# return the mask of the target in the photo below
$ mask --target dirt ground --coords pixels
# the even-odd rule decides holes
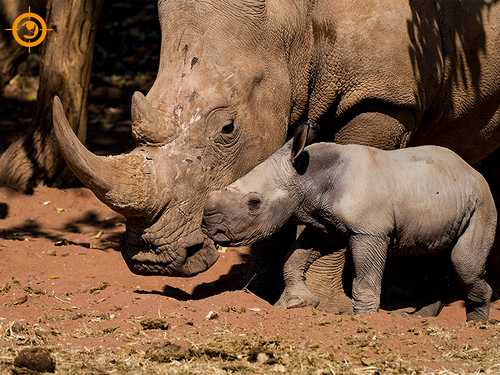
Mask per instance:
[[[462,300],[447,305],[438,318],[408,319],[394,317],[387,311],[361,316],[337,315],[308,308],[285,311],[274,307],[251,293],[231,290],[246,271],[249,249],[221,249],[220,259],[209,271],[192,278],[147,277],[134,275],[128,269],[119,252],[119,239],[124,230],[124,219],[101,203],[85,188],[59,190],[40,186],[30,195],[24,195],[7,188],[0,188],[0,375],[10,373],[31,373],[13,366],[21,349],[33,347],[48,349],[56,362],[55,374],[220,374],[231,373],[254,374],[284,373],[293,374],[500,374],[500,301],[492,304],[489,322],[482,324],[465,323],[465,310]],[[124,152],[134,147],[130,132],[130,99],[135,89],[146,93],[156,74],[159,49],[159,32],[155,1],[151,0],[138,11],[137,2],[105,2],[97,36],[89,103],[89,124],[87,146],[94,152],[101,154]],[[19,73],[2,92],[0,111],[0,153],[29,125],[36,97],[38,56],[35,48],[30,57],[19,69]]]
[[[465,323],[465,311],[462,300],[448,305],[437,318],[409,319],[394,317],[385,311],[361,316],[336,315],[309,308],[290,310],[279,309],[250,293],[231,290],[246,268],[248,249],[221,249],[220,259],[209,271],[192,278],[147,277],[131,274],[119,253],[119,238],[124,229],[124,219],[101,203],[85,188],[62,190],[40,187],[31,195],[23,195],[7,188],[0,188],[0,375],[13,369],[14,359],[22,348],[34,346],[48,348],[56,359],[56,374],[155,374],[200,373],[209,374],[232,373],[259,374],[275,373],[322,374],[435,373],[439,374],[496,373],[500,372],[500,302],[492,304],[489,322],[484,324]]]

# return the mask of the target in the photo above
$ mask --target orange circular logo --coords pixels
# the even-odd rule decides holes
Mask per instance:
[[[34,47],[42,43],[46,36],[48,30],[53,30],[51,29],[47,29],[46,24],[42,17],[36,14],[31,12],[29,6],[29,11],[18,16],[14,22],[12,29],[5,29],[12,32],[15,39],[19,44],[23,46],[28,47],[30,52],[31,47]],[[23,37],[19,36],[19,32],[22,28],[26,28],[26,35],[22,36]]]

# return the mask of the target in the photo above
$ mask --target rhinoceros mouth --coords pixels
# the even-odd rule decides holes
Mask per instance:
[[[202,229],[206,236],[210,238],[218,244],[222,246],[228,246],[232,241],[234,239],[228,226],[227,227],[226,218],[223,214],[217,213],[213,213],[209,212],[205,209],[202,221]]]
[[[124,235],[121,242],[122,255],[129,269],[135,274],[149,276],[155,275],[160,276],[171,276],[190,277],[207,270],[217,261],[219,254],[213,242],[207,238],[202,238],[202,242],[186,247],[176,246],[172,244],[169,246],[161,246],[154,249],[145,249],[136,245],[131,246]]]
[[[150,276],[172,276],[174,272],[171,268],[171,263],[163,263],[148,261],[137,261],[129,257],[125,254],[122,254],[125,261],[128,267],[131,272],[137,275]]]

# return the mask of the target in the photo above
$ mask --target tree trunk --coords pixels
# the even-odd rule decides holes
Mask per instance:
[[[12,31],[6,30],[12,28],[14,22],[19,15],[28,12],[30,4],[31,5],[31,11],[38,14],[44,18],[44,10],[45,6],[43,2],[37,1],[32,4],[27,0],[20,0],[16,1],[6,0],[0,0],[0,62],[0,89],[3,88],[16,73],[16,68],[21,61],[28,53],[28,49],[17,43],[12,34]],[[24,36],[23,29],[19,33],[20,36]]]
[[[9,186],[17,189],[30,190],[40,183],[56,186],[66,186],[74,180],[73,174],[68,169],[59,151],[59,147],[52,127],[52,105],[54,96],[58,95],[62,101],[73,129],[81,141],[85,141],[87,126],[87,103],[88,89],[91,73],[93,50],[96,29],[102,6],[102,0],[49,0],[47,6],[46,23],[49,30],[44,41],[40,66],[40,82],[34,114],[28,131],[10,146],[0,158],[0,186]]]

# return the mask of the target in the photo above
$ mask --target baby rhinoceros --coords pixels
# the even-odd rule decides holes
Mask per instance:
[[[342,236],[352,256],[355,272],[352,296],[353,309],[355,313],[377,312],[380,304],[381,284],[387,257],[429,254],[451,249],[451,262],[456,275],[465,288],[467,320],[484,321],[488,319],[492,290],[485,280],[485,264],[495,236],[497,215],[495,206],[488,184],[482,176],[453,152],[445,148],[434,146],[424,146],[388,151],[357,145],[341,145],[333,143],[317,143],[305,146],[312,123],[306,123],[299,126],[293,140],[247,174],[223,190],[211,193],[206,200],[203,222],[214,241],[227,245],[246,245],[270,236],[288,221],[307,225],[327,236]],[[298,273],[303,272],[308,256],[289,254],[288,262],[293,261]],[[297,286],[288,284],[285,278],[286,288]]]

